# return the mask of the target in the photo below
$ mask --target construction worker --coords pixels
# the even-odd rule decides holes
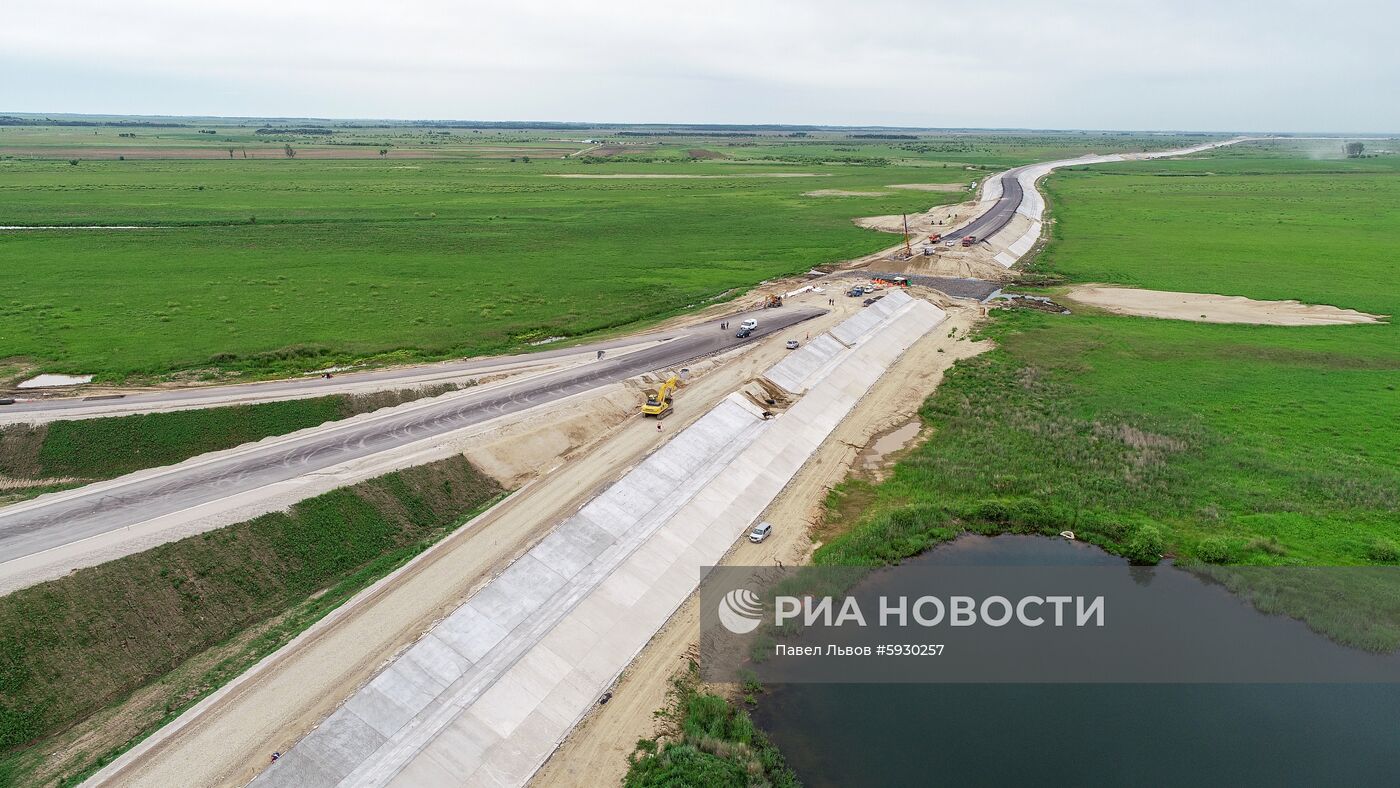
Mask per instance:
[[[603,350],[598,350],[597,353],[596,360],[600,360],[603,358],[605,351]]]

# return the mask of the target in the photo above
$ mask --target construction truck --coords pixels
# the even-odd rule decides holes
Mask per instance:
[[[643,415],[662,418],[670,414],[672,410],[672,399],[674,391],[680,386],[680,379],[675,375],[671,375],[659,388],[647,392],[647,399],[641,410]]]
[[[781,307],[783,303],[782,297],[775,294],[770,294],[764,299],[763,308],[772,308]]]

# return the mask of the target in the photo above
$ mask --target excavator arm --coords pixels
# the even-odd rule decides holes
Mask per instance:
[[[656,390],[648,392],[646,403],[642,406],[641,410],[644,415],[660,417],[668,415],[671,410],[671,405],[673,393],[679,386],[679,378],[673,374]]]

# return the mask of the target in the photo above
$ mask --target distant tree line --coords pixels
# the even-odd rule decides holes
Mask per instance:
[[[0,115],[0,126],[64,126],[87,127],[132,127],[165,128],[186,127],[190,124],[168,122],[140,121],[91,121],[26,118],[10,115]]]
[[[619,131],[616,136],[639,137],[649,138],[654,137],[707,137],[716,138],[747,137],[754,136],[753,133],[737,132],[695,132],[673,131],[647,132],[633,131]]]
[[[253,132],[257,135],[295,134],[302,135],[330,135],[336,133],[334,130],[323,127],[263,127],[258,129]]]

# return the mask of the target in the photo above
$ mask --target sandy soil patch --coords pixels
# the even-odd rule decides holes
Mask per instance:
[[[932,256],[925,256],[917,253],[898,270],[890,273],[899,273],[935,276],[980,279],[990,281],[999,281],[1008,278],[1007,270],[990,259],[985,249],[964,249],[960,247],[953,249],[944,247]]]
[[[90,383],[93,379],[94,375],[41,374],[18,384],[16,388],[25,389],[75,386]]]
[[[878,191],[853,191],[834,189],[825,189],[806,192],[802,195],[809,197],[876,197],[887,196],[890,192]]]
[[[1327,305],[1304,304],[1296,300],[1276,301],[1260,301],[1240,296],[1173,292],[1095,285],[1081,285],[1073,288],[1065,294],[1066,298],[1084,304],[1099,307],[1118,314],[1202,322],[1297,326],[1380,322],[1385,317]]]
[[[907,216],[897,214],[893,215],[862,217],[852,220],[860,227],[877,231],[902,234],[905,230],[906,222],[911,235],[918,232],[919,215]]]
[[[863,228],[886,232],[903,234],[905,227],[906,217],[912,243],[918,243],[926,240],[930,233],[942,234],[958,226],[976,212],[976,206],[972,202],[959,204],[935,206],[926,212],[864,217],[853,219],[854,223]]]
[[[964,191],[967,187],[962,183],[916,183],[912,184],[896,184],[887,186],[887,188],[909,190],[940,192],[957,192]]]
[[[609,387],[607,396],[597,396],[568,404],[551,412],[543,419],[521,419],[510,422],[471,442],[464,453],[473,464],[508,489],[516,489],[560,463],[634,415],[636,402],[640,401],[640,393],[620,384]]]

